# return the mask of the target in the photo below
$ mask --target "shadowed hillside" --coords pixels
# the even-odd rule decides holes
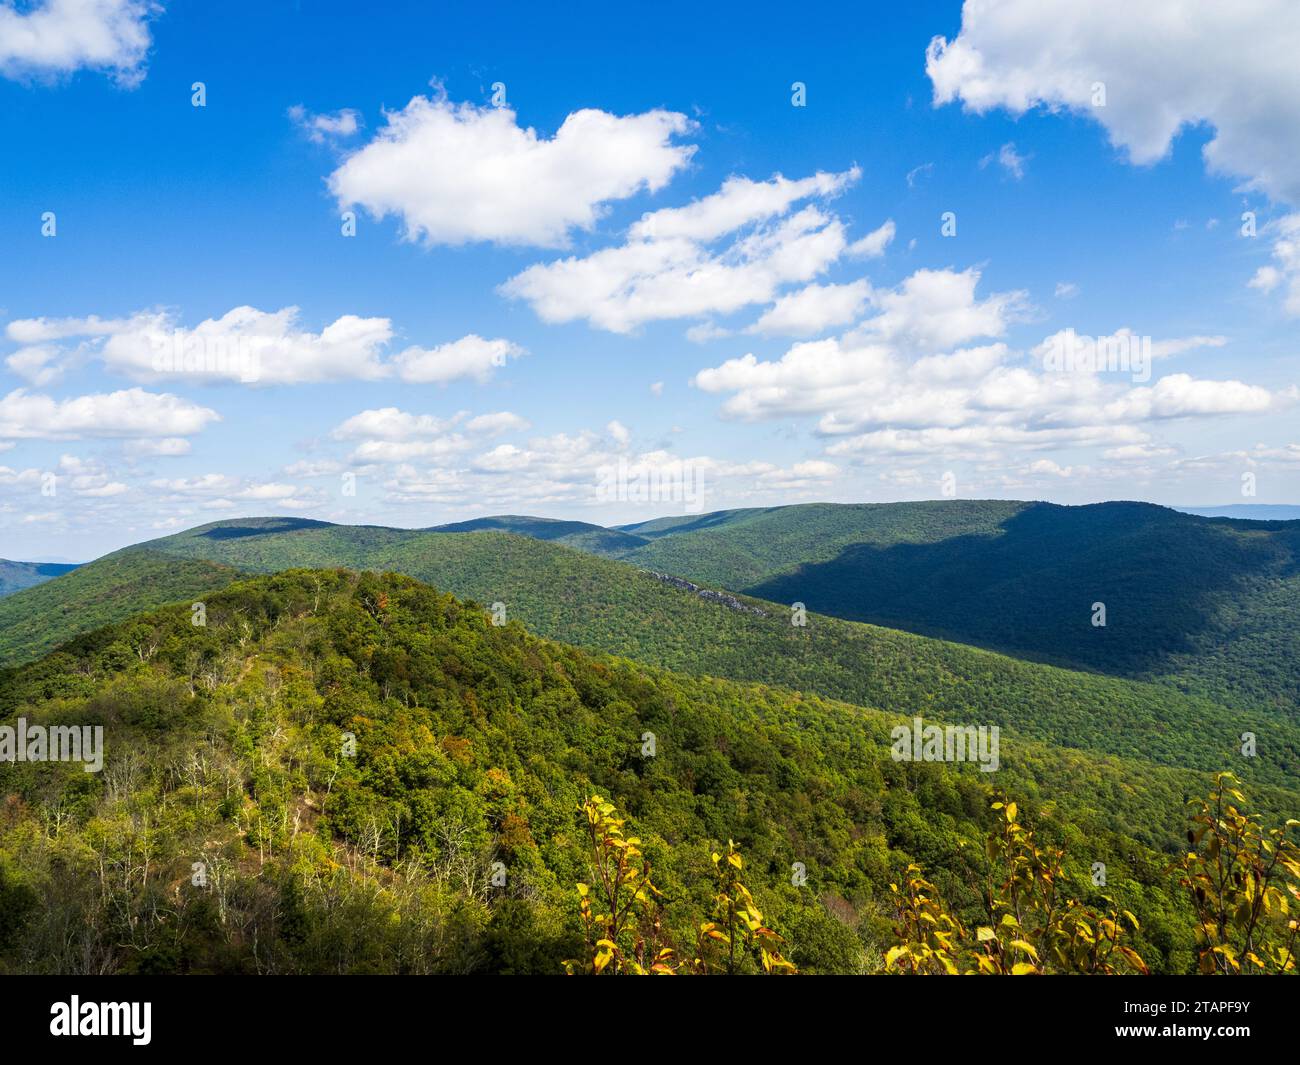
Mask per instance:
[[[815,504],[661,520],[628,528],[653,542],[619,556],[638,565],[854,620],[868,621],[1113,675],[1157,680],[1219,699],[1292,711],[1300,704],[1300,522],[1261,522],[1199,517],[1144,503],[1110,503],[1075,507],[1000,501],[950,501],[862,505]],[[1106,627],[1092,625],[1094,602],[1106,604]]]

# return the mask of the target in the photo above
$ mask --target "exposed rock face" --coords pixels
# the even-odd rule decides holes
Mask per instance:
[[[648,571],[652,577],[681,590],[693,593],[706,600],[718,603],[734,611],[765,617],[769,615],[768,611],[746,604],[730,594],[704,588],[683,579],[666,574]]]

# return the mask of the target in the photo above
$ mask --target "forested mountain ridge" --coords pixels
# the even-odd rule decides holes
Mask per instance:
[[[65,763],[0,764],[5,801],[0,836],[0,967],[20,972],[555,972],[580,949],[576,884],[591,875],[577,809],[591,792],[609,796],[631,817],[665,898],[665,928],[687,942],[709,906],[710,852],[734,838],[747,857],[747,881],[802,972],[855,972],[879,968],[894,916],[888,887],[914,860],[926,866],[958,912],[977,919],[981,840],[998,819],[989,780],[976,767],[896,760],[889,755],[891,715],[761,686],[681,676],[545,641],[406,577],[331,571],[286,572],[237,583],[206,597],[203,626],[184,602],[83,636],[38,662],[0,673],[0,721],[100,723],[107,734],[102,775]],[[1084,757],[1011,742],[997,781],[1047,838],[1071,849],[1071,889],[1090,899],[1089,863],[1106,863],[1109,893],[1142,920],[1134,945],[1156,970],[1185,971],[1193,964],[1192,909],[1171,882],[1165,858],[1125,834],[1133,819],[1164,815],[1131,802],[1181,805],[1178,792],[1197,794],[1205,775],[1155,768],[1140,787],[1125,784],[1117,759],[1095,765],[1121,803],[1039,802],[1037,772],[1064,780],[1061,764]]]
[[[1245,706],[1265,706],[1293,712],[1300,706],[1300,522],[1201,517],[1149,504],[1118,502],[1079,506],[985,500],[940,500],[897,504],[811,504],[666,519],[625,527],[650,543],[617,556],[638,565],[778,602],[802,602],[818,612],[963,642],[1066,666],[1158,682]],[[1097,602],[1106,606],[1105,627],[1092,624]]]
[[[265,572],[289,565],[349,565],[398,569],[482,598],[490,589],[451,584],[441,567],[457,550],[430,539],[478,530],[512,532],[722,589],[840,617],[971,644],[1042,662],[1162,684],[1224,703],[1294,714],[1300,705],[1300,523],[1205,518],[1143,503],[1111,503],[1074,507],[1011,501],[942,500],[900,504],[812,504],[657,519],[610,531],[586,523],[513,516],[486,518],[425,531],[348,526],[292,518],[255,518],[216,523],[140,545],[149,550]],[[572,634],[551,628],[533,603],[528,621],[547,635],[569,640]],[[1104,625],[1097,624],[1097,603],[1105,607]]]
[[[616,557],[649,542],[641,538],[622,531],[584,522],[509,515],[503,515],[469,520],[432,527],[424,531],[438,533],[489,531],[511,532],[543,540],[553,541],[593,553]]]
[[[157,595],[168,580],[190,582],[171,599],[219,586],[238,570],[272,572],[296,566],[344,565],[358,569],[399,571],[483,604],[500,603],[507,619],[518,619],[541,636],[689,674],[761,682],[910,715],[916,713],[954,722],[982,721],[1049,744],[1170,767],[1214,770],[1238,749],[1243,731],[1259,735],[1259,755],[1239,767],[1244,780],[1292,787],[1300,774],[1300,726],[1286,711],[1246,711],[1158,686],[1029,663],[978,649],[813,614],[795,627],[789,606],[746,600],[758,609],[741,612],[670,585],[624,563],[600,559],[558,544],[497,532],[437,534],[279,519],[219,522],[131,549],[87,566],[78,579],[89,585],[102,564],[112,565],[112,617],[68,603],[43,608],[40,594],[60,592],[59,581],[27,593],[15,604],[26,608],[25,631],[49,632],[41,620],[57,613],[62,641],[96,623],[120,619],[160,601],[136,599],[135,586]],[[0,601],[0,650],[10,648],[9,661],[30,657],[42,648],[18,646],[5,624],[6,604]],[[168,551],[182,556],[174,573],[167,568]],[[204,559],[223,558],[220,570]]]

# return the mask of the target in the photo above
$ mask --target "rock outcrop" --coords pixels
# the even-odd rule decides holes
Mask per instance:
[[[703,588],[684,579],[661,573],[649,571],[651,576],[660,581],[678,589],[689,592],[709,601],[718,603],[733,611],[765,617],[769,616],[769,612],[758,607],[747,604],[728,593]]]

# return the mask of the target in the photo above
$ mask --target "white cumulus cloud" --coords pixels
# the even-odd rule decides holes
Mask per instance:
[[[592,229],[607,204],[662,187],[690,160],[695,148],[672,142],[692,127],[685,115],[661,110],[623,117],[590,108],[570,113],[552,138],[520,125],[512,109],[453,103],[440,93],[432,97],[416,96],[403,109],[386,113],[386,123],[370,142],[352,154],[328,177],[329,189],[343,207],[360,205],[377,218],[399,216],[406,240],[453,245],[484,241],[510,245],[566,247],[572,231]]]
[[[66,75],[82,69],[107,71],[119,84],[136,85],[144,76],[143,66],[151,41],[149,21],[161,11],[161,5],[150,0],[38,0],[20,5],[8,2],[0,4],[0,74],[9,77]]]
[[[830,328],[851,323],[863,312],[871,296],[871,287],[867,281],[861,280],[847,284],[811,285],[781,297],[758,320],[748,331],[769,335],[806,336],[814,335]]]
[[[1042,357],[1064,333],[1047,338],[1028,353],[1014,352],[1000,338],[1024,310],[1023,293],[996,293],[982,298],[977,294],[978,272],[921,270],[895,288],[873,294],[874,315],[840,337],[796,343],[779,359],[761,359],[751,353],[699,371],[692,381],[701,391],[724,396],[723,415],[749,421],[814,417],[819,434],[843,438],[826,448],[830,456],[989,455],[1000,450],[1142,446],[1151,443],[1146,425],[1166,420],[1266,413],[1285,409],[1297,401],[1297,389],[1275,391],[1235,380],[1204,380],[1173,373],[1147,384],[1150,366],[1064,371]],[[1150,341],[1149,351],[1155,363],[1190,350],[1224,345],[1223,336],[1196,336]],[[1133,332],[1125,327],[1110,336],[1129,340]]]
[[[0,438],[23,439],[72,439],[84,437],[159,437],[188,436],[199,432],[209,423],[220,419],[216,412],[171,394],[160,394],[135,388],[111,393],[91,394],[60,400],[18,388],[0,399]]]
[[[523,352],[520,347],[505,339],[487,339],[471,334],[459,340],[430,349],[410,347],[395,358],[396,371],[403,380],[414,383],[446,383],[453,380],[468,378],[483,382],[489,379],[495,369],[505,366],[508,359],[517,357]]]
[[[289,117],[313,143],[323,144],[332,139],[341,139],[355,135],[361,127],[361,118],[359,112],[346,108],[332,114],[326,113],[319,114],[310,112],[301,105],[296,105],[288,109]]]
[[[241,306],[191,327],[182,325],[174,311],[140,311],[126,318],[18,319],[6,326],[7,338],[26,345],[6,358],[10,371],[39,387],[57,380],[69,355],[68,342],[77,341],[75,352],[99,358],[109,370],[145,382],[179,378],[200,383],[224,381],[270,385],[349,380],[380,380],[395,375],[411,383],[445,383],[466,378],[482,382],[523,351],[506,339],[485,339],[474,334],[429,349],[411,345],[390,358],[389,349],[396,335],[390,318],[342,315],[316,332],[301,324],[299,308],[290,306],[270,313],[251,306]]]
[[[750,306],[772,303],[787,286],[808,284],[839,260],[850,247],[843,222],[817,202],[795,209],[799,203],[812,198],[823,201],[840,193],[859,178],[855,168],[837,174],[823,173],[792,181],[779,174],[760,184],[743,178],[730,178],[718,192],[683,207],[664,209],[645,216],[629,229],[625,241],[583,257],[576,256],[529,267],[501,286],[502,294],[527,301],[542,320],[552,323],[586,319],[594,326],[616,333],[630,333],[648,321],[729,314]],[[883,246],[885,236],[873,234],[868,243]],[[692,336],[700,340],[717,333],[694,330]]]
[[[1179,131],[1204,122],[1215,130],[1203,152],[1210,171],[1236,178],[1278,200],[1300,203],[1300,62],[1300,23],[1292,0],[1145,0],[1137,5],[1126,0],[999,0],[966,0],[959,35],[952,42],[937,36],[929,45],[925,61],[937,106],[958,100],[975,113],[1002,107],[1017,115],[1035,107],[1072,110],[1100,122],[1135,163],[1148,164],[1165,157]]]

